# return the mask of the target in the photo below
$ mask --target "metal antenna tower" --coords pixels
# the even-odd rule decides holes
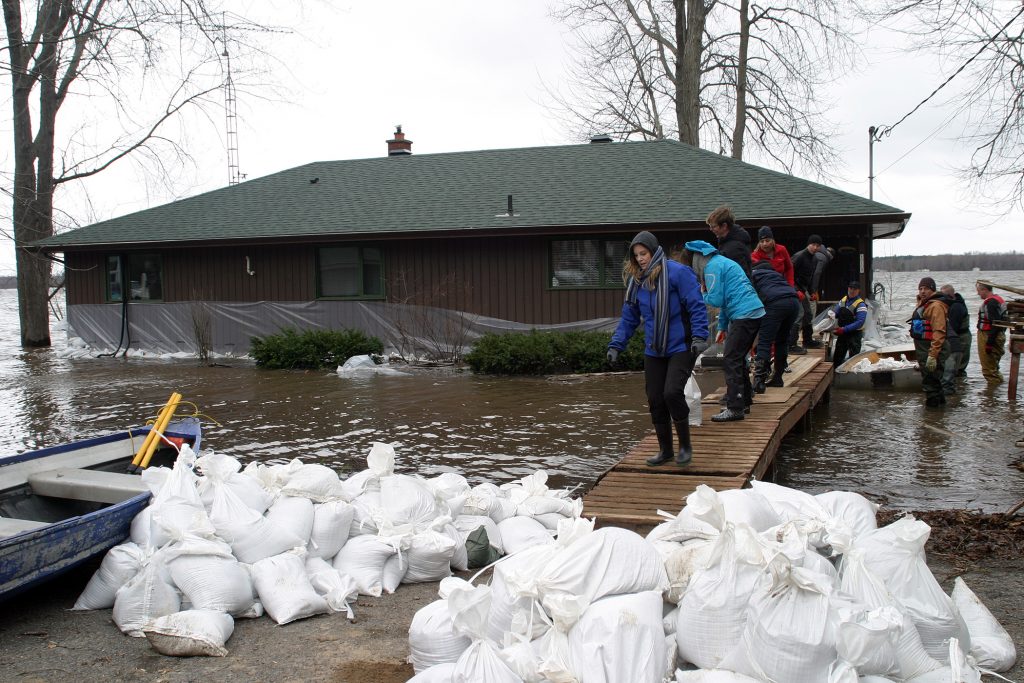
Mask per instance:
[[[224,27],[223,37],[224,47],[222,55],[226,60],[226,75],[224,84],[226,122],[226,135],[229,181],[229,186],[238,184],[242,177],[239,166],[239,157],[237,123],[236,95],[231,70],[231,65],[226,36],[226,27]]]

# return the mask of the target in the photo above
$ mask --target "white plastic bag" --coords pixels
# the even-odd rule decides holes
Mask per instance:
[[[691,374],[684,388],[684,395],[689,412],[688,421],[689,425],[698,427],[702,425],[702,392],[694,376]]]
[[[349,619],[354,619],[354,612],[352,606],[357,600],[359,592],[358,587],[352,577],[342,574],[322,558],[314,556],[306,556],[306,572],[311,584],[318,594],[324,598],[331,610],[338,612],[344,611]]]

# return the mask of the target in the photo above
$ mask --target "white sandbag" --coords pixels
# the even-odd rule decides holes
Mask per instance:
[[[751,480],[752,489],[763,496],[769,503],[784,522],[805,519],[826,519],[830,516],[822,503],[810,494],[791,488],[768,482],[757,480]]]
[[[536,611],[540,609],[536,602],[529,597],[522,597],[512,593],[508,585],[508,577],[513,574],[537,572],[557,551],[556,543],[551,542],[534,546],[514,555],[507,556],[495,564],[490,585],[490,609],[486,624],[485,636],[499,645],[507,646],[512,644],[513,622],[529,626],[530,632],[522,634],[528,640],[533,640],[548,627],[543,619],[530,617],[537,617]]]
[[[461,654],[470,646],[472,640],[467,636],[457,633],[454,629],[448,607],[448,601],[443,599],[432,602],[416,612],[409,628],[410,661],[417,673],[441,663],[456,662]]]
[[[117,591],[135,576],[141,570],[146,554],[136,543],[126,542],[108,550],[102,562],[73,606],[72,610],[86,610],[105,609],[113,607]]]
[[[228,486],[245,504],[261,514],[273,503],[274,493],[266,489],[258,478],[241,473],[241,463],[236,458],[211,451],[204,450],[204,454],[196,459],[196,466],[204,475],[199,481],[199,490],[204,506],[209,510],[212,505],[215,487],[219,485]]]
[[[307,548],[309,555],[326,559],[333,558],[343,546],[349,537],[350,529],[355,513],[355,509],[351,504],[341,500],[315,504],[313,510],[313,523]]]
[[[168,547],[167,571],[171,580],[194,610],[218,611],[233,615],[243,614],[252,608],[255,601],[254,588],[249,573],[234,557],[229,546],[222,541],[190,538]]]
[[[345,490],[337,473],[332,469],[324,465],[313,463],[301,463],[291,474],[281,490],[282,495],[305,498],[317,503],[322,503],[327,501],[343,499],[345,495]]]
[[[831,491],[814,496],[830,515],[844,521],[854,532],[855,537],[872,531],[877,528],[877,522],[876,513],[879,506],[858,493],[846,491]]]
[[[429,668],[417,674],[406,683],[452,683],[455,667],[455,663],[442,663]]]
[[[149,542],[153,548],[159,548],[173,541],[182,539],[187,535],[212,537],[214,531],[198,491],[198,478],[194,472],[195,454],[186,443],[182,448],[170,472],[159,491],[150,502],[151,513],[151,521]]]
[[[288,552],[265,558],[252,564],[252,577],[254,586],[266,613],[279,625],[319,614],[329,613],[330,609],[325,599],[318,594],[311,584],[305,569],[304,552],[301,548],[298,552]]]
[[[677,670],[675,674],[675,679],[676,683],[759,683],[757,679],[741,674],[724,670],[695,669],[697,670]]]
[[[151,502],[133,518],[130,526],[129,541],[135,544],[141,548],[150,550],[154,549],[152,541],[152,516],[153,508]]]
[[[899,660],[896,652],[904,619],[903,615],[893,605],[869,610],[857,609],[839,609],[839,622],[836,639],[836,648],[839,657],[856,669],[857,674],[891,675],[899,672]]]
[[[984,604],[960,577],[956,577],[951,597],[966,624],[970,637],[970,653],[979,667],[998,672],[1005,672],[1012,668],[1016,661],[1016,654],[1014,641]]]
[[[706,566],[712,554],[714,544],[711,540],[692,539],[682,543],[677,543],[657,541],[652,544],[662,557],[664,564],[668,581],[668,587],[665,592],[665,599],[672,604],[678,604],[688,587],[691,577]]]
[[[490,483],[476,485],[466,496],[463,505],[462,513],[469,515],[488,515],[494,522],[499,523],[516,515],[516,504],[507,497],[507,492]]]
[[[715,669],[732,650],[738,646],[747,621],[747,607],[752,592],[764,575],[760,548],[753,530],[748,528],[728,526],[715,541],[707,566],[691,576],[688,587],[679,605],[676,639],[681,659],[705,669]]]
[[[334,558],[333,565],[336,570],[353,578],[361,594],[379,598],[383,591],[383,578],[384,568],[389,559],[398,554],[398,548],[394,542],[375,535],[362,535],[350,538]]]
[[[360,535],[376,535],[379,530],[379,523],[385,519],[385,513],[382,506],[380,491],[368,491],[351,500],[354,510],[354,514],[349,534],[350,538]]]
[[[904,618],[895,646],[895,652],[899,667],[899,677],[908,679],[939,668],[942,665],[926,652],[914,622],[897,602],[882,580],[865,565],[863,551],[854,549],[844,554],[840,582],[840,587],[842,591],[872,609],[891,607],[898,608]]]
[[[930,526],[908,515],[884,527],[858,537],[854,547],[863,551],[864,565],[881,579],[895,598],[913,620],[925,649],[931,657],[944,664],[948,664],[949,640],[955,637],[965,648],[970,646],[969,634],[951,598],[945,594],[927,566],[924,548],[930,534]]]
[[[540,572],[529,575],[517,573],[508,578],[509,588],[520,595],[539,595],[545,610],[563,632],[567,632],[589,605],[596,600],[606,596],[647,591],[663,591],[668,587],[668,581],[662,561],[656,550],[639,535],[631,531],[608,526],[577,539],[563,548],[543,566]]]
[[[579,516],[582,510],[582,499],[568,499],[546,495],[544,496],[530,496],[517,504],[516,514],[520,516],[529,516],[534,517],[550,513],[556,513],[564,517]]]
[[[319,595],[324,598],[331,610],[338,612],[345,612],[349,619],[354,619],[353,606],[358,598],[359,590],[353,578],[340,573],[330,564],[321,557],[307,555],[305,562],[306,573],[310,583]]]
[[[408,568],[402,579],[402,583],[420,583],[440,580],[451,575],[451,560],[455,552],[457,541],[447,534],[431,529],[426,529],[413,535],[409,540],[409,544],[405,553],[408,564]]]
[[[392,542],[400,542],[399,551],[386,560],[382,569],[381,576],[381,585],[382,589],[385,593],[392,594],[397,590],[407,573],[409,564],[407,555],[404,551],[407,538],[400,541],[393,540]]]
[[[483,525],[487,533],[489,545],[500,553],[504,554],[504,548],[502,543],[501,534],[498,526],[489,516],[483,515],[467,515],[463,514],[455,518],[453,523],[458,530],[464,544],[469,534]]]
[[[389,444],[378,442],[373,442],[370,450],[367,456],[367,466],[369,471],[379,478],[394,475],[395,457],[395,452],[394,447]]]
[[[496,646],[489,640],[483,636],[490,609],[490,589],[486,586],[478,586],[470,590],[454,590],[448,595],[449,609],[454,629],[457,633],[469,636],[472,642],[467,649],[463,651],[455,665],[452,677],[453,683],[522,683],[522,679],[518,676],[504,663]]]
[[[450,538],[454,546],[453,553],[449,562],[451,571],[464,571],[468,570],[469,557],[466,542],[466,537],[462,536],[461,532],[451,523],[447,523],[439,530],[444,534]]]
[[[342,498],[348,502],[352,502],[358,497],[368,492],[374,492],[379,493],[379,477],[373,470],[363,470],[350,475],[348,478],[341,480],[341,484]]]
[[[408,475],[394,475],[380,478],[380,495],[381,505],[388,520],[395,525],[409,524],[418,529],[431,524],[440,514],[433,492],[421,478]]]
[[[602,598],[591,604],[568,633],[569,647],[572,672],[577,679],[591,683],[617,683],[623,681],[634,683],[661,683],[666,674],[665,640],[661,625],[663,603],[660,591],[646,591]]]
[[[525,683],[544,683],[547,679],[539,670],[542,657],[540,646],[544,641],[543,637],[532,641],[519,641],[501,649],[500,656],[507,666]]]
[[[314,504],[310,499],[302,497],[296,497],[282,493],[270,507],[265,514],[266,519],[271,523],[303,540],[301,545],[305,546],[309,541],[314,521]]]
[[[947,657],[951,664],[907,680],[905,683],[981,683],[981,671],[974,666],[963,653],[956,638],[951,638],[949,642],[949,653]]]
[[[143,637],[142,629],[152,620],[180,611],[181,603],[179,593],[171,583],[165,569],[161,552],[157,552],[128,583],[121,587],[116,593],[112,616],[119,629],[126,634],[135,637]]]
[[[793,683],[820,683],[828,679],[830,666],[836,658],[836,621],[830,603],[832,585],[830,577],[797,567],[777,574],[775,582],[763,582],[755,588],[750,597],[747,620],[739,646],[723,658],[720,667],[765,680]]]
[[[465,477],[453,472],[446,472],[425,481],[426,484],[434,494],[439,507],[442,509],[442,513],[453,519],[460,515],[471,488]]]
[[[528,517],[522,517],[512,516],[498,523],[498,527],[504,548],[506,554],[515,554],[533,546],[550,543],[553,535],[540,523]]]
[[[307,540],[276,524],[243,503],[231,489],[226,487],[217,487],[210,513],[210,519],[219,537],[230,544],[233,553],[240,562],[252,564],[262,559],[280,554],[296,547],[306,546]]]
[[[672,640],[674,644],[674,636],[677,627],[678,611],[678,607],[674,606],[669,603],[664,603],[664,612],[662,620],[662,626],[665,634],[673,636]]]
[[[225,643],[233,633],[234,621],[231,616],[222,612],[207,610],[188,610],[160,617],[149,623],[142,631],[156,652],[170,656],[226,656]]]
[[[547,485],[548,474],[543,470],[538,470],[514,482],[504,484],[499,487],[511,501],[517,505],[531,497],[540,496],[557,495],[557,492],[551,491]]]
[[[531,516],[533,519],[550,531],[557,531],[558,527],[561,521],[568,518],[558,513],[553,512]]]

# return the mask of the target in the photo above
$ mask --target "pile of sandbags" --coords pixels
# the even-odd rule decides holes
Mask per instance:
[[[328,467],[294,460],[284,465],[248,464],[244,469],[236,459],[211,452],[198,457],[185,445],[173,467],[147,469],[142,478],[154,493],[150,503],[133,521],[130,540],[110,550],[75,605],[75,609],[113,609],[113,619],[125,634],[149,638],[156,650],[170,654],[223,655],[236,618],[258,617],[265,613],[280,624],[331,611],[342,611],[352,618],[357,595],[379,596],[405,583],[443,580],[455,571],[488,564],[506,553],[506,542],[517,550],[552,542],[553,527],[563,520],[577,520],[583,505],[565,492],[548,489],[544,471],[500,487],[490,483],[472,487],[463,476],[451,472],[429,479],[394,472],[395,452],[390,445],[375,443],[367,456],[367,468],[344,479]]]
[[[557,538],[504,558],[494,566],[489,585],[476,586],[455,579],[441,583],[441,599],[419,611],[409,632],[416,683],[583,681],[669,681],[704,683],[942,683],[979,681],[983,669],[1006,671],[1016,662],[1012,640],[960,579],[951,597],[944,594],[927,568],[922,550],[930,529],[910,516],[877,529],[874,504],[856,493],[832,492],[816,496],[759,481],[750,489],[717,493],[704,485],[688,498],[686,506],[642,539],[628,530],[609,528],[594,531],[590,521],[575,519],[560,524]]]

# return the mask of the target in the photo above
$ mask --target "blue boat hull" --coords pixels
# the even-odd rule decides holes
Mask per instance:
[[[149,503],[150,493],[146,492],[87,513],[53,522],[42,527],[0,539],[0,601],[57,576],[105,552],[128,538],[132,520]],[[114,435],[105,436],[0,459],[0,474],[4,465],[24,462],[41,458],[54,458],[60,455],[111,444],[115,445],[129,438],[134,445],[144,438],[149,428],[141,428]],[[198,451],[200,440],[200,423],[188,421],[167,429],[167,435],[183,437]],[[131,458],[121,458],[104,464],[121,463],[126,467]]]

